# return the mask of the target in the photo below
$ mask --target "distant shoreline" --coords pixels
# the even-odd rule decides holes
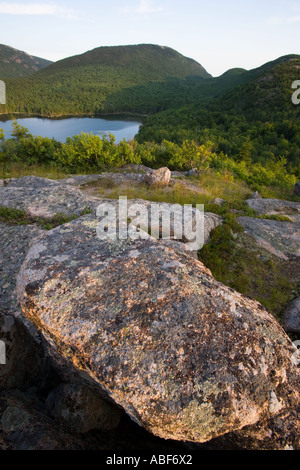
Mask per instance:
[[[115,119],[117,115],[123,118],[121,119],[130,118],[145,118],[149,116],[146,114],[132,113],[128,112],[124,113],[120,112],[104,113],[99,113],[67,114],[54,114],[56,115],[51,114],[25,113],[12,112],[10,113],[0,113],[0,119],[6,116],[9,118],[5,120],[10,120],[12,116],[17,116],[20,118],[34,117],[41,118],[54,119],[52,120],[58,119],[83,118],[87,117],[88,118],[107,118],[112,117]]]

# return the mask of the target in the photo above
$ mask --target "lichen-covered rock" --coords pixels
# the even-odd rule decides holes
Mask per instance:
[[[166,186],[170,183],[171,177],[171,172],[167,167],[163,167],[151,173],[145,175],[145,182],[150,185],[155,186]]]
[[[258,244],[281,259],[288,260],[290,256],[300,256],[300,223],[255,218],[251,217],[239,217],[238,222],[244,227],[245,231],[255,239]]]
[[[47,180],[43,178],[29,180],[29,176],[18,179],[10,184],[0,188],[0,206],[24,211],[28,215],[32,217],[38,217],[47,219],[53,217],[59,213],[67,216],[74,215],[79,215],[87,209],[93,209],[95,205],[93,198],[87,196],[75,187],[59,184],[51,180]]]
[[[68,428],[78,433],[85,433],[94,429],[105,431],[113,429],[120,423],[120,409],[103,399],[91,388],[79,383],[62,383],[55,388],[49,395],[47,399],[46,404],[51,416],[67,425]]]
[[[98,221],[91,214],[48,232],[29,251],[18,277],[18,296],[24,314],[43,334],[54,357],[58,356],[85,376],[114,402],[123,408],[132,419],[159,437],[200,443],[225,434],[281,416],[287,427],[289,418],[299,404],[299,371],[290,359],[296,349],[279,324],[261,305],[214,280],[209,270],[201,262],[162,245],[153,239],[104,241],[97,238],[96,229]],[[299,434],[292,433],[287,444],[299,449]]]
[[[27,186],[31,188],[35,188],[38,189],[48,187],[58,186],[59,184],[59,180],[54,180],[46,178],[34,176],[32,175],[27,175],[29,176],[25,176],[17,178],[12,178],[5,180],[4,181],[4,186],[8,187],[12,187],[16,188],[21,187],[25,187]]]
[[[244,428],[231,434],[229,439],[234,446],[239,449],[250,450],[298,450],[300,446],[299,423],[299,418],[300,406],[289,413],[285,411],[279,414],[274,418],[251,425]]]
[[[275,199],[251,198],[246,201],[249,207],[254,210],[260,215],[271,215],[286,216],[295,222],[300,223],[300,203],[292,201],[288,201]]]
[[[286,410],[270,419],[260,421],[254,425],[246,426],[240,430],[234,431],[218,438],[212,440],[205,445],[210,450],[294,450],[298,450],[299,446],[299,418],[300,407],[293,409],[289,414]]]
[[[145,175],[141,173],[136,173],[114,172],[106,172],[101,174],[95,175],[79,175],[59,180],[59,185],[81,186],[91,183],[99,182],[101,186],[101,180],[110,181],[115,185],[130,184],[135,183],[133,184],[143,183]]]

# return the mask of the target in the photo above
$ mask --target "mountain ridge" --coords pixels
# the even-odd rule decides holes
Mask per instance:
[[[167,46],[163,46],[152,44],[138,44],[134,45],[102,46],[94,48],[83,53],[68,57],[55,62],[51,65],[50,70],[54,70],[61,67],[63,65],[71,66],[72,67],[80,65],[95,65],[96,62],[101,62],[102,65],[114,66],[115,65],[127,67],[131,63],[130,62],[138,60],[140,64],[144,62],[144,58],[143,53],[152,54],[156,60],[173,60],[180,59],[182,65],[188,64],[195,69],[195,74],[203,77],[204,78],[211,78],[212,76],[207,72],[203,66],[193,59],[184,56],[175,50]],[[163,64],[155,62],[155,68]]]
[[[168,47],[148,44],[139,45],[103,47],[96,48],[90,51],[55,62],[27,77],[7,80],[7,105],[2,109],[3,113],[19,112],[24,113],[33,113],[45,115],[88,114],[96,114],[120,111],[114,100],[115,94],[132,87],[146,86],[152,83],[163,83],[170,79],[183,80],[193,76],[202,81],[209,80],[211,76],[202,66],[192,59],[188,58]]]
[[[34,56],[24,51],[2,44],[0,44],[0,79],[15,78],[20,78],[28,76],[47,66],[53,62],[46,59]]]

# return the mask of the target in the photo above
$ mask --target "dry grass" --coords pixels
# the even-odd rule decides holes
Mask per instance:
[[[29,166],[19,163],[12,163],[8,165],[0,162],[0,178],[4,179],[7,178],[18,178],[24,176],[29,176],[31,175],[55,180],[65,178],[71,175],[65,173],[54,166],[46,165],[33,165]]]
[[[167,187],[152,187],[144,183],[123,182],[119,184],[109,177],[85,185],[82,189],[92,195],[106,198],[117,199],[121,196],[127,196],[128,199],[143,199],[155,202],[177,203],[182,205],[187,204],[211,204],[215,198],[222,198],[228,202],[243,201],[253,193],[244,182],[239,182],[233,181],[230,175],[219,175],[210,170],[204,170],[199,176],[174,179],[172,184]]]

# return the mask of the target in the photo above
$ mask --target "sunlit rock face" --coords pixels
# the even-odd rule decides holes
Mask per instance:
[[[17,294],[24,316],[31,321],[46,340],[49,355],[60,365],[76,369],[78,373],[98,389],[100,394],[123,408],[131,418],[152,433],[163,438],[202,443],[216,437],[254,425],[279,419],[290,429],[296,429],[299,424],[295,411],[299,403],[299,371],[291,359],[296,349],[277,321],[258,303],[217,282],[201,262],[152,238],[132,240],[101,240],[97,236],[98,219],[93,215],[87,215],[45,233],[29,250],[18,277]],[[299,444],[299,435],[293,431],[283,443],[296,449]],[[271,438],[269,448],[277,447]]]

